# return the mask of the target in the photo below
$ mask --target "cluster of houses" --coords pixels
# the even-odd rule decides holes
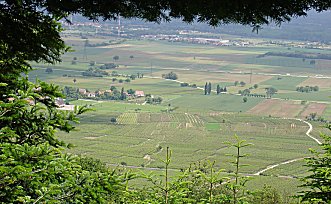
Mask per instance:
[[[196,44],[206,44],[220,46],[247,46],[252,44],[252,43],[247,41],[241,40],[231,40],[233,41],[228,40],[213,38],[190,37],[185,37],[177,35],[171,35],[160,34],[156,35],[143,35],[140,37],[144,39],[155,40],[165,40],[171,42],[186,42]]]
[[[233,44],[228,40],[217,39],[209,38],[200,38],[184,37],[177,35],[171,35],[159,34],[157,35],[142,35],[141,38],[146,39],[161,40],[165,40],[173,42],[185,42],[197,44],[208,44],[220,46],[229,46]]]
[[[81,94],[81,95],[86,97],[91,98],[99,97],[106,94],[106,93],[110,94],[114,91],[110,90],[99,90],[94,92],[90,92],[85,89],[81,88],[78,89],[79,94]],[[130,94],[126,92],[123,93],[127,96],[139,97],[143,97],[145,96],[144,91],[137,90],[133,93],[135,94]]]

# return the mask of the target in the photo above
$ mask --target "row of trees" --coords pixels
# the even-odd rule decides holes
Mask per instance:
[[[120,76],[130,78],[131,80],[135,80],[137,78],[142,78],[144,77],[144,73],[137,72],[136,76],[135,74],[128,75],[130,74],[121,74],[116,71],[112,71],[111,74],[111,76],[117,77]]]
[[[210,95],[212,90],[212,85],[209,81],[209,84],[207,81],[204,87],[204,95]],[[218,95],[223,92],[227,92],[227,88],[225,86],[224,88],[220,87],[219,83],[216,88],[216,94]]]
[[[313,59],[313,60],[310,61],[310,64],[314,64],[316,63],[314,59],[323,59],[330,60],[331,60],[331,54],[317,53],[318,52],[314,53],[302,52],[294,51],[296,52],[268,52],[264,54],[258,56],[258,58],[264,57],[267,56],[278,56],[287,57],[298,58],[302,58],[303,63],[306,60],[304,59]]]
[[[319,91],[319,87],[317,86],[299,86],[301,87],[296,87],[296,91],[301,92],[306,92],[306,93],[314,91],[316,92]]]
[[[184,87],[188,87],[197,88],[197,85],[195,84],[191,84],[184,82],[179,84],[181,85],[179,86]]]
[[[207,81],[204,87],[204,95],[210,95],[211,93],[212,87],[210,86],[212,86],[210,82],[208,84]]]
[[[266,98],[264,97],[270,98],[275,94],[276,94],[278,90],[272,87],[268,87],[270,88],[265,88],[266,93],[265,95],[263,94],[251,94],[251,89],[249,89],[239,90],[238,93],[239,94],[243,96],[257,97],[261,97]]]
[[[326,123],[330,123],[331,121],[328,120],[321,116],[318,116],[316,112],[314,113],[310,113],[307,117],[306,115],[306,119],[312,121],[316,121]]]
[[[100,66],[99,68],[103,70],[106,69],[113,69],[118,68],[118,65],[117,65],[113,63],[105,63],[105,64]]]
[[[120,83],[127,82],[127,83],[131,82],[131,79],[128,78],[123,80],[123,79],[112,78],[112,81],[113,83],[117,81]]]
[[[91,67],[87,69],[87,71],[82,72],[82,76],[91,77],[100,77],[109,76],[109,73],[108,72],[98,68],[96,68]]]
[[[161,104],[163,100],[161,97],[153,97],[152,95],[148,94],[147,93],[145,99],[146,103],[151,104]]]
[[[223,92],[227,92],[227,88],[225,87],[223,88],[218,85],[217,84],[216,91],[217,95],[218,95]]]

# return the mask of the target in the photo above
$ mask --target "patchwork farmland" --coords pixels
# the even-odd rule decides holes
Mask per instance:
[[[105,162],[110,166],[123,166],[127,168],[139,169],[145,172],[164,168],[165,148],[170,147],[173,152],[171,168],[175,172],[188,167],[194,162],[216,161],[216,167],[230,172],[234,169],[228,162],[232,159],[225,155],[233,152],[224,142],[234,141],[234,134],[254,145],[248,147],[243,151],[250,156],[241,162],[249,165],[242,168],[242,173],[254,174],[270,166],[293,160],[296,161],[264,171],[265,178],[257,175],[253,185],[262,187],[264,183],[271,183],[278,179],[290,186],[299,184],[299,181],[293,178],[305,175],[306,167],[302,167],[302,158],[309,156],[309,148],[316,148],[318,144],[306,134],[310,127],[304,122],[289,118],[305,119],[312,113],[327,120],[331,119],[331,108],[330,99],[331,93],[330,72],[331,62],[326,60],[313,66],[303,60],[276,56],[260,58],[258,56],[273,50],[288,51],[285,47],[270,46],[242,47],[220,47],[192,44],[139,40],[126,40],[117,45],[89,47],[84,51],[84,40],[77,37],[71,37],[68,41],[76,51],[64,55],[62,63],[52,66],[53,73],[44,73],[48,65],[34,64],[37,69],[29,74],[30,80],[40,79],[60,85],[95,92],[107,90],[115,86],[120,93],[122,88],[126,91],[130,89],[142,91],[151,98],[162,98],[161,104],[149,104],[146,97],[129,98],[125,100],[107,100],[100,98],[86,98],[72,99],[67,102],[76,105],[87,105],[95,110],[82,115],[76,131],[69,134],[59,133],[58,136],[66,142],[74,144],[75,148],[67,151],[97,158]],[[85,77],[81,73],[92,67],[98,67],[106,63],[115,63],[119,66],[115,69],[105,71],[110,75],[102,77]],[[298,86],[318,86],[320,91],[305,93],[295,91]],[[164,80],[161,75],[173,72],[178,75],[178,80]],[[314,137],[318,138],[318,129],[323,123],[312,121]],[[144,74],[144,77],[124,82],[130,75]],[[204,94],[204,85],[211,82],[211,94]],[[266,90],[271,87],[277,90],[269,99],[266,95]],[[102,38],[89,38],[90,43],[104,42]],[[217,85],[228,90],[218,95],[216,90]],[[306,48],[296,48],[292,51],[311,51]],[[249,89],[249,94],[243,95],[238,92]],[[292,179],[285,180],[276,176],[286,176]],[[120,56],[115,62],[112,56]],[[74,57],[78,58],[74,64],[72,62]],[[185,82],[189,86],[180,86]],[[113,71],[120,75],[113,76]],[[91,67],[91,61],[96,63]]]

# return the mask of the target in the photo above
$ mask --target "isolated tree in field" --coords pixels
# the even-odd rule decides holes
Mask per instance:
[[[118,57],[117,55],[113,57],[113,59],[114,61],[118,61],[119,59],[119,55]]]
[[[173,72],[169,72],[171,73],[163,74],[162,73],[162,78],[168,79],[177,80],[178,78],[177,74]]]
[[[134,57],[133,55],[130,55],[130,56],[131,61]]]
[[[117,121],[118,120],[114,117],[113,116],[110,120],[111,123],[116,123]]]
[[[47,68],[46,68],[45,72],[49,74],[52,73],[53,73],[53,69],[49,67]]]
[[[301,186],[309,189],[302,192],[301,197],[303,200],[309,203],[329,203],[331,200],[331,173],[330,175],[331,169],[331,136],[326,134],[321,133],[320,135],[323,140],[322,144],[320,144],[321,150],[317,150],[311,149],[310,150],[313,156],[307,159],[306,160],[306,165],[309,169],[310,175],[305,177],[303,180],[305,183]],[[327,129],[331,130],[331,126],[330,123],[327,127]]]
[[[120,94],[121,95],[120,98],[121,100],[125,100],[126,99],[126,95],[124,91],[124,87],[122,87]]]
[[[248,89],[246,89],[242,91],[241,92],[242,95],[246,95],[250,94],[250,90]]]
[[[74,78],[73,81],[75,84],[77,82],[76,78]]]
[[[221,89],[218,83],[216,90],[217,95],[219,95],[221,91]]]
[[[243,81],[241,81],[240,84],[240,86],[245,86],[247,84]]]
[[[211,94],[212,86],[210,82],[208,84],[208,88],[207,92],[208,90],[208,95],[210,95]]]
[[[131,89],[129,89],[128,88],[127,93],[132,95],[135,94],[135,90]]]
[[[244,96],[243,101],[245,104],[248,100],[248,98],[246,97],[245,98]]]
[[[208,91],[208,84],[207,81],[204,87],[204,95],[207,95]]]
[[[254,89],[256,89],[258,88],[258,84],[254,84],[253,88],[254,86]]]
[[[123,83],[123,79],[119,79],[118,81],[119,83]]]
[[[111,86],[110,89],[112,91],[116,90],[117,88],[115,86]]]
[[[274,94],[276,94],[278,90],[272,87],[267,88],[266,89],[265,88],[266,92],[267,97],[271,98]]]

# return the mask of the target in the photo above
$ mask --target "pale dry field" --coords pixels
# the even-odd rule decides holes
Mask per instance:
[[[267,116],[270,115],[274,117],[290,117],[288,118],[296,117],[304,107],[304,105],[301,105],[300,102],[294,101],[287,101],[275,99],[266,99],[258,104],[247,112],[256,115],[263,115]]]
[[[299,86],[319,86],[321,88],[331,88],[331,79],[319,78],[308,78],[308,79],[299,84]]]
[[[315,113],[319,116],[323,115],[323,114],[327,107],[327,104],[323,103],[310,103],[301,114],[301,116],[305,118],[307,116],[311,113]]]

